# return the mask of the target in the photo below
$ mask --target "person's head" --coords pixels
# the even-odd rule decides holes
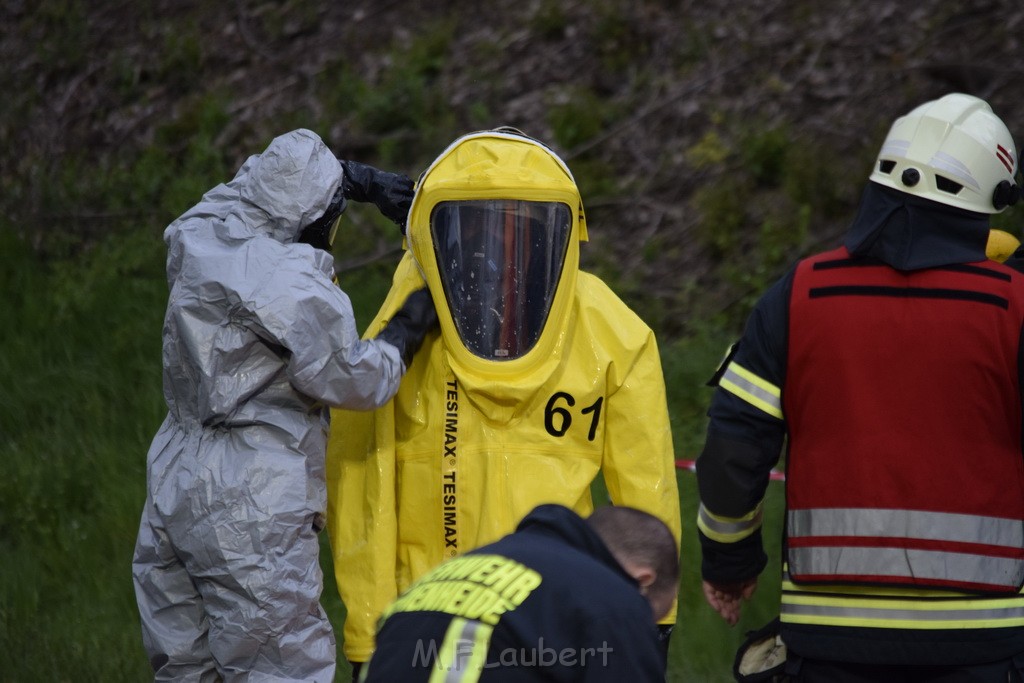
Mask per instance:
[[[298,242],[308,227],[315,225],[320,236],[318,247],[329,248],[328,240],[334,220],[344,208],[344,201],[338,192],[343,178],[342,167],[334,155],[317,134],[307,129],[298,129],[275,137],[263,152],[250,158],[243,167],[244,179],[239,194],[245,205],[257,208],[265,217],[265,226],[260,226],[276,240],[287,243]]]
[[[882,146],[870,176],[870,181],[911,195],[961,209],[984,214],[1000,213],[1019,199],[1021,191],[1017,182],[1018,160],[1013,139],[1006,126],[985,101],[970,95],[955,93],[920,105],[894,122]]]
[[[585,521],[599,536],[622,567],[637,581],[641,592],[651,605],[654,620],[659,620],[669,612],[678,592],[679,574],[679,551],[669,528],[657,517],[634,508],[609,505],[596,509]]]

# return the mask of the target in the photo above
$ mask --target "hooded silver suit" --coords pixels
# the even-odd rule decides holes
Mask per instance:
[[[322,215],[342,180],[343,168],[317,135],[305,129],[278,136],[262,154],[251,156],[231,181],[217,186],[165,230],[169,299],[163,330],[163,383],[168,413],[148,453],[148,489],[132,568],[146,649],[158,681],[334,681],[335,655],[334,632],[319,602],[322,583],[317,536],[326,506],[324,463],[330,406],[361,410],[382,406],[396,393],[404,369],[398,349],[382,341],[360,340],[349,299],[332,281],[332,255],[296,241],[300,229]]]

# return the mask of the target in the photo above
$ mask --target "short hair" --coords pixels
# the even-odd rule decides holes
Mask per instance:
[[[668,526],[660,519],[650,514],[631,507],[608,505],[596,509],[586,520],[589,526],[596,532],[616,558],[653,569],[657,577],[650,588],[651,593],[674,596],[678,590],[679,574],[679,551],[675,540]]]

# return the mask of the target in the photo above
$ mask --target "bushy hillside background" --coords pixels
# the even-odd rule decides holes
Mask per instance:
[[[699,450],[708,391],[703,385],[758,293],[800,255],[835,244],[853,214],[861,187],[891,119],[924,100],[957,90],[986,97],[1020,139],[1024,137],[1023,52],[1024,9],[1015,3],[983,0],[858,3],[772,0],[677,2],[643,0],[434,2],[291,0],[179,1],[3,0],[0,14],[0,457],[0,681],[141,681],[147,678],[130,580],[131,549],[144,494],[144,454],[162,415],[159,366],[160,328],[165,292],[162,227],[278,133],[301,126],[317,130],[339,155],[415,176],[455,136],[472,130],[509,124],[550,143],[570,163],[583,193],[591,234],[583,265],[606,279],[660,334],[679,456],[692,459]],[[693,477],[680,472],[686,530],[680,625],[673,642],[671,680],[726,681],[734,644],[778,609],[769,577],[741,625],[731,630],[710,616],[697,591]],[[401,244],[394,227],[354,206],[335,254],[363,325],[383,298]],[[324,594],[333,622],[340,627],[344,612],[330,582]],[[1019,234],[1020,207],[997,218],[996,224]]]

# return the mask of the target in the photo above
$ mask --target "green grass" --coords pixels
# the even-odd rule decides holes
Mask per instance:
[[[682,472],[678,475],[683,521],[682,569],[679,612],[670,650],[669,680],[708,683],[732,681],[731,667],[736,650],[747,632],[759,628],[778,614],[780,564],[774,541],[765,541],[769,548],[769,565],[762,575],[754,599],[742,609],[740,622],[734,628],[727,625],[705,602],[701,591],[699,546],[696,535],[695,521],[698,501],[695,478],[691,473]],[[781,483],[771,483],[766,499],[766,519],[764,533],[766,539],[778,539],[781,532],[782,507],[784,498]]]
[[[159,363],[161,303],[166,287],[159,275],[160,260],[151,263],[146,274],[132,273],[130,259],[115,265],[106,250],[97,250],[87,266],[53,268],[38,261],[6,233],[0,233],[3,291],[12,293],[0,311],[3,352],[0,356],[0,453],[6,473],[0,481],[0,638],[0,681],[145,681],[148,668],[141,650],[131,579],[131,557],[144,489],[145,450],[161,417]]]
[[[145,489],[145,453],[164,413],[160,383],[160,327],[167,292],[163,274],[164,248],[155,229],[107,239],[74,261],[42,261],[8,232],[0,230],[0,285],[8,298],[0,312],[0,451],[5,471],[0,487],[0,682],[71,681],[143,681],[151,677],[142,647],[131,577],[131,556]],[[740,625],[731,629],[703,603],[698,578],[699,556],[694,527],[697,499],[693,474],[678,472],[684,524],[683,565],[678,626],[672,639],[670,681],[729,681],[732,656],[745,631],[759,626],[776,612],[778,589],[771,567]],[[723,353],[727,335],[710,332],[662,345],[678,456],[692,459],[700,448],[708,390],[703,384]],[[367,324],[389,286],[390,265],[382,264],[344,275],[341,282],[352,297],[360,327]],[[345,613],[335,587],[325,537],[323,557],[325,579],[324,604],[339,634]],[[767,538],[777,538],[781,488],[771,485]],[[338,681],[347,681],[347,665],[340,661]]]

